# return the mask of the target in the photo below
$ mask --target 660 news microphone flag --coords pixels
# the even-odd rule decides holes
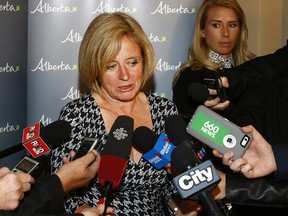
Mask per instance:
[[[123,175],[125,171],[129,156],[132,144],[132,136],[134,124],[133,118],[123,115],[118,117],[113,124],[109,133],[101,155],[98,173],[98,179],[102,187],[102,195],[105,201],[105,209],[103,215],[106,215],[106,210],[109,200],[110,196],[110,192],[117,187],[120,183]]]

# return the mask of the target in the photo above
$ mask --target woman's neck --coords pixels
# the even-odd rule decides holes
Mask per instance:
[[[234,65],[232,53],[228,55],[222,55],[212,50],[211,50],[209,54],[209,58],[208,60],[213,63],[219,64],[221,69],[225,68],[229,68],[234,67]]]

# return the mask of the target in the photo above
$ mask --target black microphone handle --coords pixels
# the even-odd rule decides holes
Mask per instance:
[[[223,216],[223,215],[218,208],[218,207],[212,196],[210,192],[206,190],[206,191],[201,192],[199,195],[199,199],[203,206],[207,212],[209,216]]]
[[[13,146],[2,151],[0,151],[0,159],[8,156],[15,153],[25,149],[25,146],[24,148],[23,143],[19,143],[19,144]]]
[[[106,215],[107,208],[109,203],[110,193],[111,192],[113,183],[109,181],[106,181],[103,188],[102,189],[102,196],[104,199],[104,205],[105,205],[103,214],[101,215]]]

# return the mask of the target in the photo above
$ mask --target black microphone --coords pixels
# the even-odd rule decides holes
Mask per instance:
[[[209,99],[212,99],[216,97],[219,97],[221,102],[225,102],[227,100],[227,96],[226,89],[219,84],[220,81],[221,83],[221,80],[218,75],[214,75],[214,77],[212,78],[205,78],[203,79],[203,83],[192,83],[188,88],[188,93],[190,97],[200,102],[204,102]],[[216,95],[210,95],[209,90],[209,89],[213,89],[216,90]]]
[[[125,171],[129,156],[132,144],[132,136],[134,124],[133,118],[124,115],[122,116],[118,116],[111,128],[102,152],[99,166],[98,175],[98,179],[102,187],[102,195],[105,201],[105,210],[103,215],[106,215],[106,210],[110,196],[111,191],[117,187],[120,183],[123,175]]]
[[[142,157],[152,164],[155,168],[159,169],[163,167],[171,161],[171,154],[175,147],[170,141],[166,134],[161,133],[158,137],[150,128],[144,126],[140,126],[134,130],[132,138],[132,144],[134,148],[143,154]]]
[[[220,211],[211,194],[211,192],[217,185],[221,180],[216,169],[213,164],[209,159],[204,162],[199,164],[192,156],[195,152],[187,146],[183,145],[181,146],[177,146],[172,153],[171,157],[171,161],[173,165],[180,174],[173,178],[173,182],[179,193],[184,200],[185,198],[192,199],[199,199],[202,204],[209,215],[214,216],[219,216],[223,215]]]
[[[191,83],[188,88],[188,92],[189,96],[195,100],[199,101],[200,102],[204,102],[210,98],[210,94],[208,89],[207,86],[204,85],[200,83]]]
[[[179,115],[174,115],[166,118],[165,122],[165,126],[166,132],[171,141],[177,145],[177,146],[173,151],[171,155],[171,161],[173,165],[180,174],[173,178],[174,184],[182,198],[199,199],[208,213],[212,216],[216,216],[222,215],[219,210],[216,204],[211,195],[211,191],[216,187],[220,180],[218,173],[213,164],[210,160],[206,160],[205,162],[201,163],[201,162],[195,153],[193,149],[192,144],[189,138],[189,135],[186,130],[187,125],[183,118]]]
[[[198,161],[198,165],[200,163],[199,159],[203,160],[206,156],[206,152],[203,146],[203,145],[196,141],[193,142],[195,143],[192,143],[190,135],[188,134],[186,130],[187,124],[183,118],[179,115],[170,115],[172,116],[168,116],[165,120],[165,130],[168,137],[171,141],[173,143],[177,146],[185,145],[186,146],[192,148],[194,153],[191,153],[191,157],[193,157],[195,161]],[[196,150],[197,154],[195,152]]]
[[[41,127],[40,130],[40,137],[49,147],[53,149],[57,147],[61,144],[61,140],[62,141],[69,138],[71,133],[71,128],[70,124],[66,121],[62,120],[52,122],[45,127]],[[22,145],[25,143],[20,143],[1,151],[0,152],[0,158],[3,158],[10,155],[22,150],[26,148]]]

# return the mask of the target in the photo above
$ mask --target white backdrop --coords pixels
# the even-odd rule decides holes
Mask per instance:
[[[165,0],[161,1],[157,0],[29,0],[27,12],[28,19],[27,36],[27,75],[27,81],[22,80],[27,86],[27,94],[24,96],[27,101],[27,109],[25,118],[22,113],[17,117],[20,119],[27,118],[26,125],[21,124],[18,130],[18,134],[21,134],[23,128],[36,122],[40,121],[45,125],[57,120],[61,108],[70,101],[80,96],[83,91],[79,85],[77,59],[79,46],[85,31],[92,19],[100,13],[105,12],[121,11],[129,14],[134,17],[140,23],[150,39],[155,49],[157,57],[157,65],[155,69],[154,82],[150,90],[164,97],[172,99],[172,77],[182,62],[187,60],[188,48],[191,42],[197,10],[201,4],[203,0]],[[11,109],[16,110],[16,107],[7,106],[5,111],[0,113],[0,128],[4,126],[10,118],[14,118],[17,112],[13,112],[10,117]],[[0,8],[0,16],[8,16],[8,13],[3,13]],[[14,6],[16,7],[21,0],[14,0]],[[14,83],[12,88],[23,88]],[[19,136],[12,145],[20,142]],[[2,122],[2,115],[9,119]],[[11,37],[12,43],[17,37]],[[6,64],[0,61],[0,67]],[[0,133],[0,142],[4,133]],[[1,1],[3,5],[8,1]],[[19,16],[15,12],[13,16]]]

